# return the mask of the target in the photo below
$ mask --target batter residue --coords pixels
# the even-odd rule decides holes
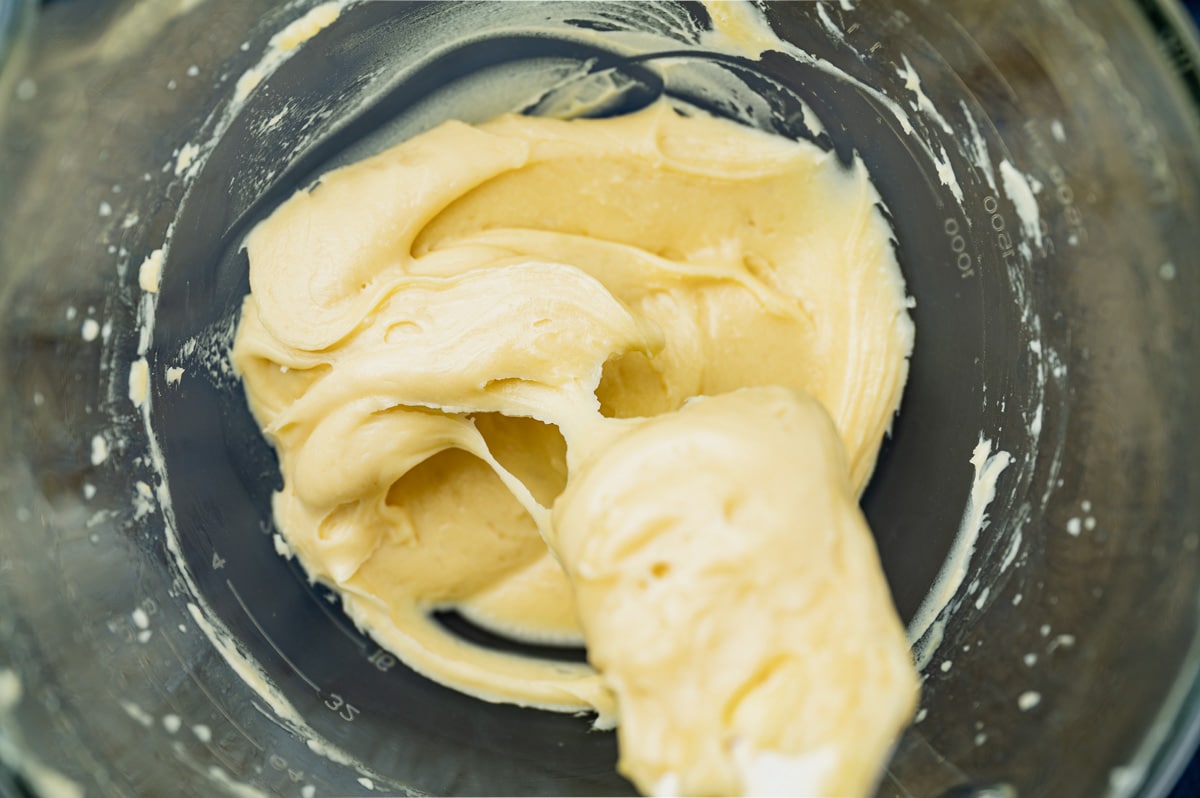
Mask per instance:
[[[312,578],[336,587],[350,616],[414,669],[474,696],[562,711],[597,710],[603,723],[620,722],[621,768],[643,791],[760,792],[778,778],[800,790],[860,795],[869,791],[898,729],[910,719],[918,690],[911,658],[857,502],[903,388],[913,335],[901,276],[875,192],[861,163],[844,166],[830,153],[663,102],[626,117],[568,121],[508,115],[475,127],[452,121],[360,163],[332,172],[289,200],[249,235],[250,283],[233,354],[253,411],[278,453],[284,482],[273,503],[278,527]],[[449,608],[500,634],[530,641],[587,644],[592,667],[529,659],[467,644],[430,616]]]

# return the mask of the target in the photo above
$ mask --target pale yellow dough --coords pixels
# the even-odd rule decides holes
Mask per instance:
[[[362,162],[330,173],[286,202],[247,238],[251,282],[233,352],[252,410],[278,452],[284,483],[273,504],[277,525],[311,577],[336,587],[350,616],[415,670],[477,697],[563,711],[597,710],[601,726],[620,720],[621,768],[644,791],[739,793],[766,790],[773,774],[849,794],[867,792],[916,698],[916,676],[868,532],[856,506],[903,388],[913,333],[901,277],[875,192],[860,162],[845,166],[820,149],[661,103],[622,118],[569,121],[509,116],[475,127],[452,121]],[[448,608],[502,634],[537,642],[579,643],[586,636],[592,667],[528,659],[466,644],[429,617]]]
[[[808,395],[780,387],[765,387],[695,400],[678,412],[659,416],[597,453],[577,471],[554,510],[555,546],[573,584],[591,659],[617,697],[622,771],[643,789],[685,795],[762,794],[812,796],[866,795],[873,787],[897,730],[913,713],[918,688],[911,657],[847,470],[843,446],[823,407]]]

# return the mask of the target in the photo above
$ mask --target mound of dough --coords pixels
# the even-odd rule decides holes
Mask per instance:
[[[247,238],[251,282],[233,352],[252,410],[279,457],[284,487],[273,499],[276,524],[311,577],[339,590],[347,613],[413,669],[477,697],[561,711],[596,710],[602,725],[620,721],[621,767],[643,790],[729,793],[765,790],[770,779],[851,793],[868,791],[896,733],[910,718],[918,690],[911,659],[857,501],[903,389],[913,337],[902,280],[876,194],[861,163],[844,166],[820,149],[661,102],[626,117],[573,121],[507,116],[476,127],[452,121],[364,161],[335,171],[282,205]],[[523,641],[588,644],[591,666],[531,659],[467,644],[430,616],[453,609],[480,626]]]

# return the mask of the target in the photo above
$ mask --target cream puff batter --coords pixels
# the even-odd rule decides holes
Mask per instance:
[[[554,510],[554,544],[573,585],[591,659],[618,700],[623,771],[647,791],[685,795],[866,795],[874,786],[879,766],[888,753],[897,725],[911,718],[917,693],[912,661],[848,473],[843,445],[825,410],[810,395],[780,387],[764,387],[693,400],[678,412],[659,415],[601,450],[577,470]]]
[[[822,791],[865,794],[916,700],[916,675],[857,501],[903,389],[913,332],[889,231],[866,171],[817,148],[661,102],[627,117],[570,121],[507,115],[477,127],[451,121],[371,158],[338,170],[291,198],[249,235],[250,285],[233,353],[253,411],[279,456],[284,488],[274,498],[276,524],[312,578],[336,587],[354,620],[421,674],[481,698],[564,711],[597,710],[602,725],[620,721],[621,768],[643,790],[734,793],[761,790],[772,772]],[[467,644],[430,617],[449,608],[503,635],[536,642],[587,643],[592,666],[534,660]]]

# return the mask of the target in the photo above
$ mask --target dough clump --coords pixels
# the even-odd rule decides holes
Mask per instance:
[[[918,679],[858,502],[903,389],[913,337],[902,278],[877,195],[860,161],[845,166],[831,153],[661,101],[626,117],[569,121],[508,115],[477,127],[451,121],[361,162],[331,172],[281,205],[247,237],[251,281],[233,351],[251,409],[278,454],[284,485],[272,501],[276,525],[311,577],[338,590],[346,612],[381,644],[427,677],[480,698],[567,712],[595,710],[601,725],[619,724],[620,768],[644,792],[680,794],[867,794],[915,705]],[[469,645],[430,617],[436,610],[455,610],[479,626],[522,641],[588,645],[590,665],[547,662]]]

